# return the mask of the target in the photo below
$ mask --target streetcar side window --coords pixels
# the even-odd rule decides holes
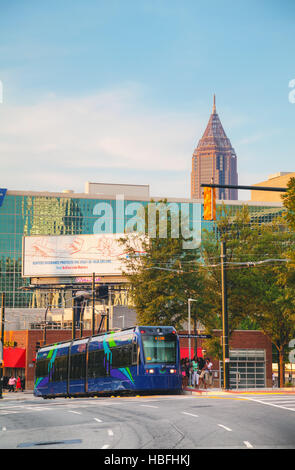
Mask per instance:
[[[104,350],[95,350],[93,351],[89,351],[88,358],[88,379],[100,377],[104,377],[106,375],[105,360]]]
[[[86,373],[86,353],[77,353],[79,354],[75,354],[71,355],[70,360],[70,378],[73,379],[85,379]]]
[[[115,368],[128,367],[132,365],[132,352],[133,346],[132,344],[128,344],[128,345],[116,347],[111,349],[112,353],[112,367]]]
[[[37,361],[36,366],[35,374],[36,378],[40,378],[43,377],[48,376],[48,366],[49,360],[45,358]]]
[[[52,380],[54,382],[58,382],[67,380],[67,356],[61,356],[56,358],[53,366],[54,368]]]

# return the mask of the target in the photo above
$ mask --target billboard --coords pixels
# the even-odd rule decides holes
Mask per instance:
[[[80,276],[91,275],[94,273],[101,275],[121,275],[124,268],[124,260],[128,255],[126,249],[119,241],[119,239],[127,236],[133,238],[132,245],[140,256],[142,249],[140,239],[132,234],[96,234],[94,235],[76,235],[44,236],[23,236],[22,273],[23,277],[43,277]]]

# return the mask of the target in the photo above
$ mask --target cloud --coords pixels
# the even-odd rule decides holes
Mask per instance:
[[[152,108],[145,102],[143,90],[134,83],[121,89],[107,90],[88,96],[73,98],[60,98],[51,93],[35,104],[18,106],[6,104],[0,105],[0,151],[2,166],[0,186],[12,189],[37,189],[58,190],[58,184],[62,190],[65,186],[77,190],[77,184],[80,190],[86,180],[95,181],[102,181],[101,174],[113,174],[117,180],[122,169],[126,180],[126,171],[136,172],[140,184],[145,178],[145,172],[150,171],[156,181],[158,172],[162,180],[161,187],[165,187],[165,171],[175,173],[187,171],[186,184],[190,186],[189,182],[193,145],[197,136],[201,136],[206,124],[203,117],[190,113],[178,113]]]

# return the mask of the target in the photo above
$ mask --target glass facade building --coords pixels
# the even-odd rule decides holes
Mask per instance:
[[[143,219],[138,216],[141,208],[145,208],[150,200],[125,200],[115,196],[102,199],[98,196],[87,194],[50,193],[18,191],[8,191],[0,202],[0,292],[5,292],[6,298],[6,306],[10,308],[23,308],[38,307],[33,301],[32,292],[19,290],[23,286],[29,285],[30,280],[22,277],[22,242],[23,236],[36,235],[72,235],[106,233],[122,233],[127,230],[131,231],[140,229]],[[203,221],[202,213],[203,209],[201,200],[181,199],[183,200],[168,199],[171,209],[184,214],[190,234],[194,233],[195,240],[199,243],[201,240],[202,228],[212,228],[212,222]],[[270,221],[273,217],[282,213],[282,203],[255,203],[247,202],[252,220],[260,223]],[[230,206],[234,211],[239,209],[243,203],[236,201],[224,201],[225,205]],[[159,198],[152,199],[156,205],[160,202]]]

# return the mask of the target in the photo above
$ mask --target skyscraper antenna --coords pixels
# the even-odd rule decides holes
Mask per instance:
[[[216,113],[216,97],[214,93],[213,102],[213,113]]]

